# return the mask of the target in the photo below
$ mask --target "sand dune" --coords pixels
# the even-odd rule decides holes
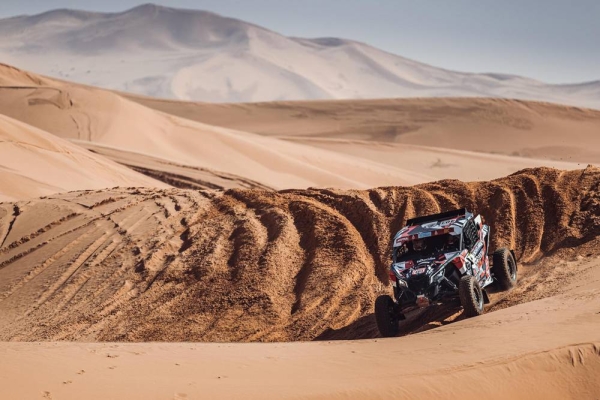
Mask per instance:
[[[476,400],[483,398],[497,400],[511,399],[538,400],[594,399],[599,391],[600,357],[599,319],[597,313],[600,281],[597,274],[584,273],[589,283],[578,287],[586,293],[582,299],[576,289],[568,294],[530,303],[405,338],[325,343],[228,344],[210,343],[5,343],[0,343],[0,374],[5,378],[0,388],[2,398],[24,398],[149,399],[221,398],[226,399],[379,399],[383,398]],[[22,373],[35,364],[35,375]],[[597,258],[593,263],[596,273],[600,266]]]
[[[295,143],[300,143],[385,164],[391,167],[410,169],[421,172],[429,177],[428,181],[445,179],[474,180],[482,181],[493,179],[510,174],[522,169],[540,166],[544,166],[562,169],[575,169],[585,167],[588,162],[574,162],[580,160],[575,156],[566,155],[559,158],[571,160],[571,162],[496,154],[477,152],[436,147],[358,140],[294,137],[287,139]]]
[[[492,246],[509,245],[515,249],[521,265],[519,286],[509,293],[495,294],[485,316],[461,321],[460,311],[447,308],[432,309],[416,324],[404,326],[402,339],[308,343],[0,343],[0,375],[7,378],[0,387],[0,397],[92,398],[192,398],[196,397],[245,398],[384,398],[455,399],[504,398],[543,399],[594,398],[600,389],[596,377],[600,371],[600,252],[600,169],[590,168],[567,172],[550,169],[527,170],[503,179],[477,183],[443,181],[412,187],[393,187],[362,191],[322,190],[291,190],[276,192],[237,189],[224,192],[165,189],[122,189],[76,192],[34,201],[0,205],[0,339],[14,341],[266,341],[378,337],[371,312],[374,295],[385,291],[388,242],[392,233],[410,216],[464,205],[483,214],[494,231]],[[36,364],[36,375],[27,377],[21,370]]]
[[[566,173],[551,169],[528,170],[497,181],[467,184],[455,180],[410,187],[384,188],[366,191],[316,190],[291,190],[279,192],[232,190],[226,192],[138,189],[70,193],[48,200],[3,205],[0,257],[0,340],[201,341],[275,341],[310,340],[321,336],[351,338],[377,334],[368,325],[374,299],[387,282],[389,239],[408,217],[464,205],[483,214],[494,231],[492,247],[511,246],[521,262],[533,262],[548,254],[597,239],[600,227],[599,191],[600,170],[591,167]],[[541,290],[540,282],[531,283],[522,300],[555,294]],[[456,319],[456,310],[440,310],[431,323]],[[556,272],[552,263],[530,268],[542,277]],[[523,295],[516,291],[508,296]]]
[[[439,179],[456,178],[471,180],[493,179],[524,168],[547,166],[563,169],[575,169],[600,160],[600,154],[595,150],[600,124],[600,114],[595,111],[536,103],[478,99],[379,100],[375,101],[217,105],[165,101],[121,95],[99,89],[46,78],[5,66],[0,68],[0,75],[23,83],[19,86],[0,86],[0,108],[4,114],[65,138],[166,183],[185,188],[242,188],[261,187],[278,189],[316,187],[367,188],[379,186],[417,184]],[[487,152],[503,153],[509,157],[482,154]]]
[[[5,86],[14,87],[25,86],[40,85],[44,85],[51,80],[45,78],[36,74],[29,73],[9,65],[0,62],[0,85]]]
[[[128,187],[135,186],[166,187],[166,185],[113,162],[98,156],[53,135],[0,114],[0,201],[13,201],[73,190],[106,188],[118,186]]]
[[[600,391],[600,171],[587,163],[600,163],[600,111],[527,101],[473,98],[402,99],[215,104],[154,99],[59,80],[0,64],[0,359],[0,398],[62,399],[268,398],[596,399]],[[574,85],[548,85],[525,78],[492,74],[464,74],[423,65],[349,40],[288,38],[254,25],[208,13],[144,5],[123,13],[105,14],[66,10],[0,20],[0,55],[4,61],[35,68],[48,75],[135,93],[215,101],[355,98],[376,96],[491,96],[539,99],[600,108],[600,88],[597,82]],[[410,313],[400,326],[400,338],[381,339],[372,313],[375,296],[388,292],[389,240],[408,218],[465,206],[482,215],[492,229],[491,248],[510,246],[519,261],[519,284],[510,292],[492,293],[485,315],[465,320],[458,305],[437,305]]]
[[[585,107],[600,108],[600,86],[598,82],[563,85],[552,85],[522,77],[503,74],[477,74],[452,71],[424,64],[351,40],[335,38],[308,39],[287,37],[253,24],[203,11],[169,8],[148,4],[120,13],[96,13],[73,10],[56,10],[34,16],[22,16],[0,20],[0,55],[5,62],[43,74],[93,85],[153,96],[212,102],[239,102],[289,100],[409,97],[498,97],[548,101]]]
[[[245,130],[267,136],[312,139],[323,138],[357,140],[389,144],[393,143],[501,154],[550,160],[587,163],[600,163],[600,111],[542,103],[494,99],[401,99],[295,102],[279,102],[252,104],[214,104],[173,101],[134,96],[127,96],[143,105],[175,115],[213,125]]]
[[[369,160],[236,130],[213,126],[159,112],[136,103],[108,91],[47,79],[44,86],[34,85],[16,87],[0,86],[0,109],[4,114],[65,138],[88,141],[95,145],[115,148],[122,151],[120,156],[140,154],[175,164],[213,171],[224,175],[241,177],[264,186],[278,189],[316,187],[363,188],[382,185],[412,184],[431,180],[428,175],[415,170],[392,167]],[[12,68],[0,66],[0,71],[14,73]],[[121,162],[135,166],[135,160],[126,161],[121,158]]]

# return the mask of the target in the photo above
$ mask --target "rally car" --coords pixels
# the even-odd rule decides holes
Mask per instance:
[[[480,215],[475,216],[464,208],[447,212],[410,219],[405,227],[396,234],[393,240],[392,263],[390,267],[389,276],[393,288],[394,296],[384,295],[377,297],[375,304],[375,315],[379,331],[383,337],[395,336],[399,329],[399,321],[405,319],[406,312],[438,303],[454,302],[460,299],[466,317],[473,317],[484,313],[484,304],[489,303],[486,287],[492,285],[501,290],[508,290],[517,283],[517,267],[516,258],[513,251],[506,248],[497,249],[493,254],[491,266],[488,255],[490,227],[484,224]]]

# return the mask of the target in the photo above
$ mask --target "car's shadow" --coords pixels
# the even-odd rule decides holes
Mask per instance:
[[[462,309],[460,306],[448,305],[433,305],[429,307],[411,312],[407,314],[406,320],[400,321],[399,326],[399,332],[397,336],[402,336],[422,332],[452,323],[462,319]],[[360,318],[354,322],[344,327],[337,329],[328,329],[314,339],[318,341],[329,340],[350,340],[376,338],[381,337],[377,327],[374,314],[370,314]]]

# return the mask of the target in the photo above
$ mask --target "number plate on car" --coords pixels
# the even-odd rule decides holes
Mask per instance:
[[[425,272],[427,268],[418,268],[413,270],[413,274],[421,274]]]

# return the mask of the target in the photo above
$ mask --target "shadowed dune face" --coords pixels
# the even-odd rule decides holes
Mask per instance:
[[[290,190],[278,192],[238,189],[220,192],[167,189],[120,189],[69,193],[26,203],[0,204],[0,340],[199,341],[290,341],[320,338],[355,337],[369,335],[342,329],[368,320],[375,296],[386,290],[390,238],[409,217],[465,206],[483,215],[493,230],[492,247],[511,246],[522,263],[533,262],[562,249],[590,243],[600,235],[600,169],[589,167],[584,170],[565,172],[552,169],[525,170],[512,176],[490,182],[472,183],[444,181],[411,187],[392,187],[361,191],[323,190]],[[519,292],[520,299],[501,299],[498,304],[531,299]],[[533,273],[544,266],[543,261],[529,268]],[[533,293],[539,297],[554,293]]]

